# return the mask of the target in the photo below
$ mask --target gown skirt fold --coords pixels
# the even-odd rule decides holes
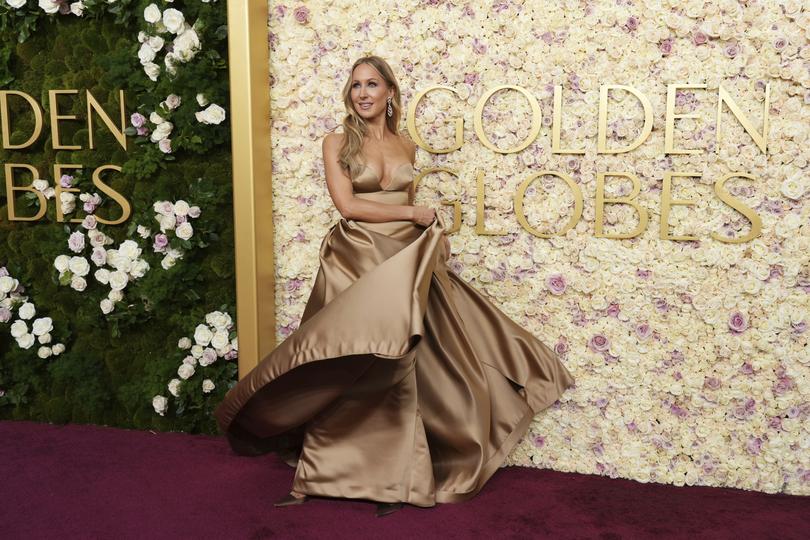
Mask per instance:
[[[295,469],[292,489],[309,495],[408,503],[424,507],[466,500],[476,495],[527,431],[535,414],[551,405],[575,380],[551,349],[511,319],[449,268],[443,241],[445,225],[439,214],[427,228],[406,220],[378,223],[341,219],[326,233],[319,250],[320,266],[299,327],[229,390],[214,412],[218,426],[238,455],[260,455],[270,451],[280,452]]]

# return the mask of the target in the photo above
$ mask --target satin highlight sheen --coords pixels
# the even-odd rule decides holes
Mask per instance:
[[[440,214],[427,228],[406,220],[378,223],[341,219],[326,233],[319,250],[320,266],[299,327],[230,390],[213,414],[235,453],[254,456],[275,450],[296,470],[292,489],[309,495],[408,503],[424,507],[465,500],[477,494],[526,432],[535,414],[553,404],[576,381],[551,349],[512,320],[449,268],[442,236],[446,228]],[[375,171],[367,166],[353,181],[355,196],[390,204],[406,204],[414,170],[401,164],[384,189]]]

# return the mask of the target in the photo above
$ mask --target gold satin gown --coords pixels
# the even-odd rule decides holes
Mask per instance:
[[[476,495],[527,431],[535,414],[552,404],[575,380],[550,348],[523,329],[447,266],[441,215],[426,228],[411,221],[374,222],[340,219],[326,234],[319,249],[320,266],[299,327],[230,390],[214,412],[218,426],[237,454],[256,455],[278,451],[296,469],[292,489],[309,495],[408,503],[424,507],[466,500]],[[383,188],[375,171],[368,166],[352,181],[355,196],[384,203],[408,205],[408,189],[415,171],[408,161],[395,169],[390,184]]]

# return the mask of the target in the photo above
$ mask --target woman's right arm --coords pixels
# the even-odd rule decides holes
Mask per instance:
[[[322,148],[327,188],[335,206],[343,218],[367,222],[413,221],[415,216],[414,207],[407,205],[397,205],[377,202],[364,199],[354,196],[351,179],[343,172],[338,160],[338,155],[341,142],[339,134],[328,134],[324,137]]]

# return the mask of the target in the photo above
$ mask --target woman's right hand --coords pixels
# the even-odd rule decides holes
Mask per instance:
[[[413,216],[412,221],[420,225],[427,227],[434,221],[436,217],[436,213],[435,209],[429,207],[421,206],[413,206]]]

